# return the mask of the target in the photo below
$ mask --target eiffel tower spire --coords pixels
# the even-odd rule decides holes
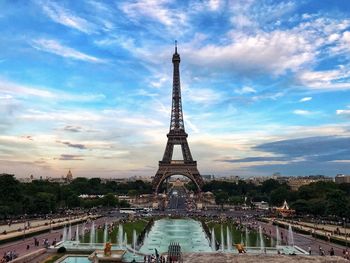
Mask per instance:
[[[180,56],[177,52],[177,42],[175,39],[175,53],[174,53],[172,58],[173,68],[173,81],[172,102],[172,108],[171,117],[170,128],[170,132],[173,130],[178,132],[182,130],[184,131],[185,130],[184,125],[182,108],[181,95],[180,77],[179,68],[180,60]]]
[[[187,177],[193,181],[197,187],[199,192],[203,184],[203,180],[197,168],[197,162],[193,160],[187,140],[188,134],[185,132],[181,98],[180,74],[179,70],[180,60],[180,56],[177,51],[177,41],[175,41],[175,52],[172,57],[173,69],[173,78],[172,101],[170,128],[169,132],[167,135],[168,139],[162,161],[159,162],[159,167],[153,181],[153,188],[157,193],[160,186],[165,179],[173,175],[182,175]],[[183,160],[173,160],[173,151],[175,145],[181,145]]]

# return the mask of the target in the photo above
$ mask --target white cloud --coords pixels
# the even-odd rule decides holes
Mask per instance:
[[[347,110],[341,109],[343,110],[336,110],[336,114],[339,115],[341,115],[350,116],[350,110],[346,109]]]
[[[313,100],[312,99],[312,97],[305,97],[301,99],[300,98],[299,102],[305,102]]]
[[[201,104],[206,106],[218,103],[222,98],[222,97],[221,93],[212,89],[206,88],[199,88],[201,89],[195,88],[186,88],[184,89],[183,90],[183,96],[185,100],[188,100],[195,103]]]
[[[209,6],[210,10],[215,11],[219,9],[222,3],[221,4],[221,0],[209,0],[208,3],[208,8]]]
[[[65,92],[60,90],[50,89],[42,87],[35,87],[27,85],[24,85],[0,79],[0,99],[22,98],[29,97],[35,97],[43,99],[52,100],[77,101],[81,102],[98,101],[105,99],[105,96],[102,94],[85,94],[87,93],[76,94]]]
[[[186,22],[187,18],[185,14],[179,10],[173,10],[169,9],[166,5],[170,1],[162,0],[140,0],[136,1],[122,4],[121,7],[122,11],[126,14],[132,19],[137,21],[141,20],[145,17],[149,18],[158,22],[168,27],[176,26],[180,24],[184,24]]]
[[[312,115],[313,113],[313,112],[306,110],[296,109],[298,110],[294,110],[293,113],[297,115],[308,116],[308,115]]]
[[[332,34],[330,37],[331,40],[336,41],[337,41],[336,45],[330,49],[330,50],[336,54],[338,54],[344,52],[350,52],[350,31],[346,31],[341,34]]]
[[[22,96],[20,97],[27,96],[39,97],[41,98],[50,99],[55,98],[56,94],[52,92],[44,89],[40,89],[23,85],[18,84],[2,80],[0,80],[0,92],[4,94],[3,96],[5,97],[12,96],[10,97],[15,97]]]
[[[262,95],[253,96],[252,99],[254,101],[264,100],[266,99],[271,100],[275,100],[279,99],[279,98],[284,96],[284,93],[282,92],[275,92],[277,93],[260,94]]]
[[[85,61],[95,63],[106,63],[106,60],[102,59],[83,53],[72,48],[67,46],[64,46],[57,41],[56,40],[44,39],[37,39],[32,42],[32,45],[35,49],[55,54],[62,57]]]
[[[350,89],[350,72],[347,67],[340,65],[338,69],[319,71],[304,71],[300,72],[297,76],[299,82],[307,88],[313,89],[324,90],[343,90]]]
[[[234,92],[238,94],[245,94],[254,93],[258,92],[253,88],[248,86],[246,86],[240,89],[235,89]]]
[[[40,6],[42,6],[44,13],[54,21],[60,24],[67,26],[85,33],[90,34],[94,32],[95,30],[95,26],[91,23],[89,22],[85,19],[80,17],[73,14],[68,10],[56,3],[47,1],[49,2],[39,2]]]
[[[316,56],[316,46],[312,43],[304,36],[292,31],[276,31],[270,32],[264,32],[260,31],[253,35],[249,35],[244,33],[232,32],[232,43],[225,45],[218,45],[210,44],[200,48],[195,47],[184,50],[185,55],[189,58],[189,62],[198,65],[242,72],[249,74],[253,71],[258,73],[265,72],[270,72],[275,75],[280,75],[286,72],[287,70],[296,71],[303,67],[304,65],[313,62]]]

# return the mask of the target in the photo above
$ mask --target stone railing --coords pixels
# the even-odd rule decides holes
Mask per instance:
[[[37,257],[45,253],[46,253],[46,249],[44,248],[38,250],[25,255],[17,258],[11,261],[11,263],[25,263],[30,262]]]

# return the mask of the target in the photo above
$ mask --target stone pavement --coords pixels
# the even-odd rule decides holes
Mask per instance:
[[[280,263],[349,263],[349,261],[340,257],[330,256],[297,256],[275,255],[254,255],[240,254],[242,255],[223,253],[184,253],[183,256],[184,260],[183,263],[255,263],[259,262]]]
[[[315,233],[320,236],[331,239],[345,241],[343,242],[348,242],[350,237],[342,235],[334,234],[333,231],[336,230],[336,226],[324,225],[316,225],[316,229],[315,230],[315,225],[309,223],[305,223],[303,224],[299,222],[291,222],[279,220],[274,220],[279,223],[288,226],[290,223],[293,227],[293,229],[298,229],[302,230],[307,231],[314,234]],[[269,221],[270,219],[272,223],[272,221],[270,218]]]
[[[69,224],[73,224],[78,222],[87,220],[89,218],[94,218],[98,217],[97,215],[94,215],[90,216],[83,216],[75,218],[76,219],[68,220],[69,219],[59,221],[59,223],[56,219],[55,223],[45,225],[45,223],[40,225],[36,224],[38,225],[36,227],[32,227],[26,230],[17,231],[4,234],[0,231],[0,241],[2,241],[18,237],[24,237],[27,235],[32,234],[38,232],[47,231],[53,228],[62,227],[65,225]],[[46,221],[42,221],[40,222],[44,222]]]
[[[48,239],[49,243],[51,244],[53,240],[59,241],[62,234],[62,229],[58,229],[60,230],[53,230],[50,232],[42,233],[32,237],[26,238],[23,240],[19,240],[8,243],[1,245],[0,246],[0,256],[4,254],[5,252],[10,251],[16,251],[20,257],[27,254],[38,250],[43,248],[43,244],[42,244],[44,239]],[[105,218],[100,218],[95,220],[96,227],[99,225],[104,225],[104,223],[110,221]],[[34,244],[34,237],[38,239],[40,243],[39,247],[35,247]],[[88,229],[90,226],[88,223],[86,226]],[[27,251],[27,245],[29,245],[29,249]],[[82,224],[78,226],[81,228]]]
[[[6,224],[0,225],[0,234],[4,232],[5,231],[8,233],[15,231],[18,231],[18,229],[23,229],[25,225],[26,226],[27,226],[29,222],[30,227],[34,228],[40,226],[42,226],[46,224],[50,224],[50,219],[37,219],[35,220],[26,220],[25,222],[15,223],[14,223],[10,225]],[[57,222],[62,222],[70,219],[68,218],[70,217],[62,217],[60,218],[55,218],[51,220]]]
[[[320,247],[325,251],[326,255],[328,255],[331,248],[335,249],[335,255],[340,256],[342,256],[343,252],[343,250],[345,247],[340,245],[328,242],[323,240],[317,239],[309,235],[305,235],[295,232],[294,233],[294,244],[299,247],[305,250],[306,251],[308,251],[310,246],[312,253],[312,255],[319,255],[319,247]],[[276,238],[276,226],[272,225],[272,223],[267,223],[259,222],[259,223],[265,231],[264,231],[269,237],[271,232],[272,238]],[[284,228],[278,227],[279,231],[279,233],[283,233],[284,241],[284,245],[286,242],[286,238],[288,235],[288,230]]]

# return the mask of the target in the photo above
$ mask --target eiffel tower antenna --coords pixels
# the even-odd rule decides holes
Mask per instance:
[[[168,139],[162,161],[159,161],[159,168],[152,182],[153,190],[157,193],[162,182],[172,175],[182,175],[189,178],[196,186],[198,191],[200,191],[203,184],[203,180],[198,171],[196,161],[193,160],[187,140],[188,135],[185,131],[182,107],[181,94],[180,75],[179,66],[181,61],[180,56],[177,52],[177,42],[175,39],[175,52],[172,57],[173,69],[172,105],[171,111],[170,128],[167,137]],[[175,145],[180,145],[182,150],[183,160],[173,160],[173,151]]]

